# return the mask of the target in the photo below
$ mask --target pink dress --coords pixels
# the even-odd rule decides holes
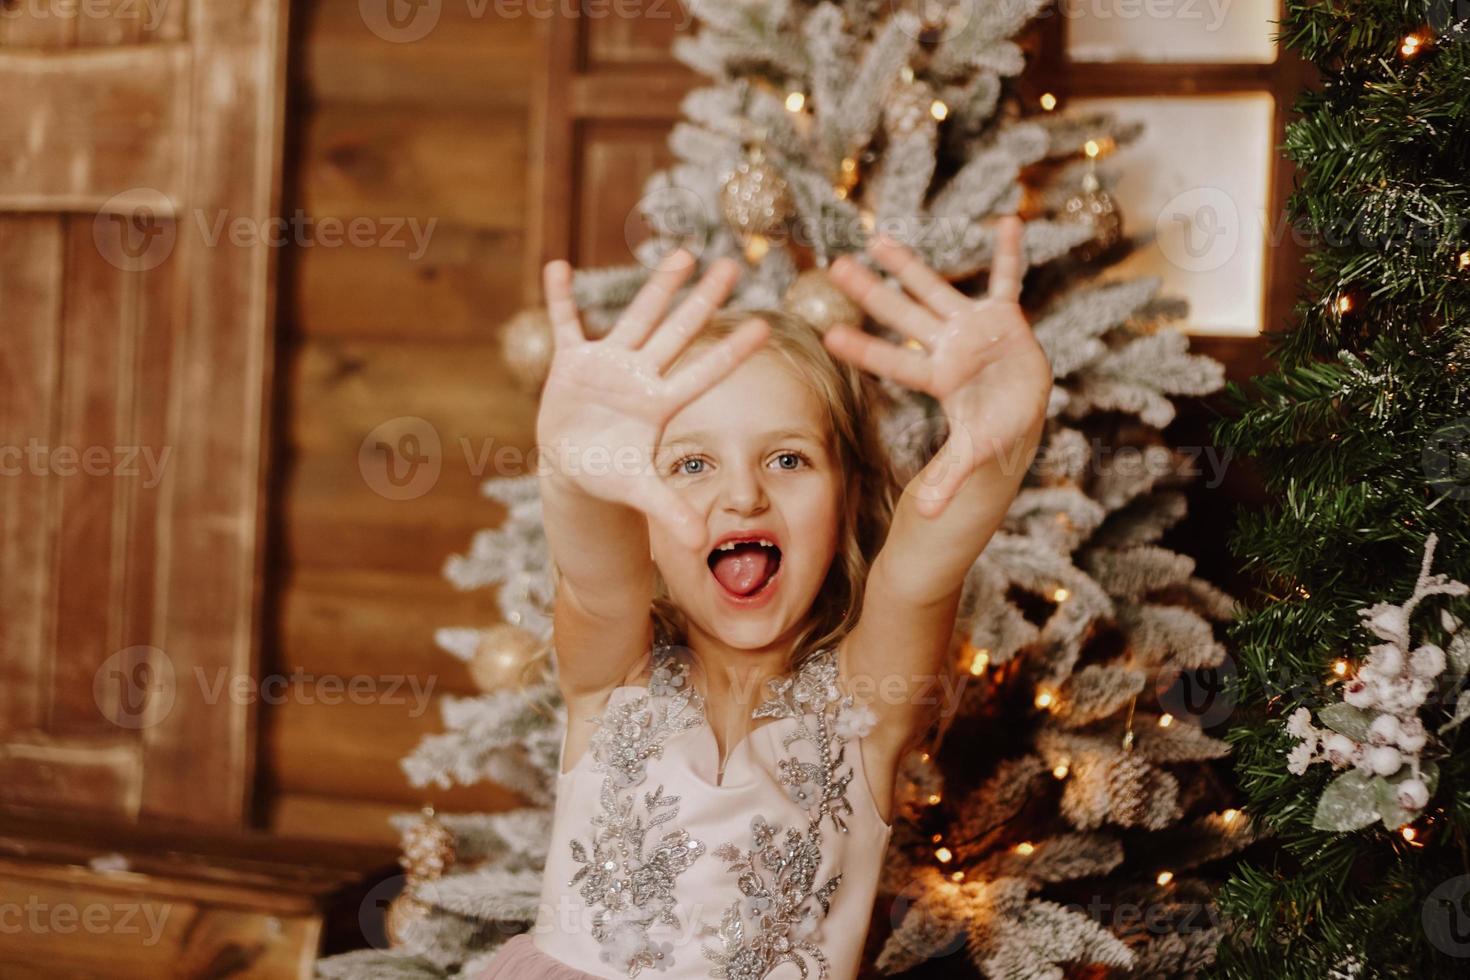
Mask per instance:
[[[649,683],[614,689],[588,753],[559,778],[551,844],[537,925],[502,950],[482,979],[579,980],[583,977],[752,980],[810,977],[849,980],[857,973],[890,827],[882,820],[863,771],[859,741],[871,727],[873,714],[839,692],[835,651],[816,653],[792,676],[771,683],[771,694],[752,715],[766,720],[730,751],[723,777],[718,776],[718,746],[688,674],[689,651],[673,647],[656,649]]]

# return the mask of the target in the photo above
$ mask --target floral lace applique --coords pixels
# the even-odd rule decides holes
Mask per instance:
[[[571,841],[572,858],[582,865],[568,884],[576,886],[593,914],[591,934],[602,945],[601,960],[631,978],[647,967],[661,972],[673,965],[672,944],[651,941],[648,930],[656,923],[679,929],[674,893],[676,879],[704,853],[706,846],[683,830],[672,826],[650,841],[651,832],[677,819],[679,796],[665,795],[663,785],[642,794],[640,807],[636,790],[646,777],[648,760],[660,756],[668,736],[700,724],[703,701],[688,682],[686,666],[670,656],[657,659],[646,692],[608,709],[591,743],[595,769],[603,774],[599,811],[592,819],[594,830],[590,848],[577,838]]]
[[[751,820],[752,846],[746,851],[730,842],[715,851],[737,878],[742,897],[726,909],[714,934],[721,947],[705,946],[704,955],[716,965],[710,976],[724,980],[761,980],[783,963],[795,963],[804,979],[814,962],[819,979],[829,976],[828,960],[812,939],[829,908],[842,877],[840,873],[819,884],[823,821],[828,818],[839,832],[848,831],[844,817],[854,811],[845,794],[855,772],[845,761],[846,741],[869,733],[876,718],[869,708],[855,706],[852,696],[842,697],[837,685],[838,669],[835,649],[813,655],[793,676],[771,683],[772,696],[758,707],[752,717],[795,720],[796,724],[782,742],[787,750],[802,742],[815,749],[816,761],[805,761],[794,753],[778,762],[779,779],[789,796],[808,813],[807,829],[775,827],[760,815]]]

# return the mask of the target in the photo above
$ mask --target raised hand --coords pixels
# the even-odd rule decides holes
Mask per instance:
[[[1023,267],[1021,252],[1022,220],[1010,216],[1000,219],[987,296],[977,301],[957,290],[908,249],[880,235],[867,250],[914,298],[885,285],[877,275],[849,256],[840,257],[830,269],[833,282],[878,321],[922,346],[898,346],[848,325],[836,326],[824,335],[828,350],[852,364],[937,398],[950,424],[946,444],[909,486],[918,496],[919,513],[931,517],[939,515],[973,471],[992,459],[1019,470],[1028,465],[1040,436],[1052,379],[1050,366],[1019,305]]]
[[[728,257],[716,261],[670,316],[663,317],[675,294],[695,266],[694,256],[680,248],[663,260],[604,339],[590,342],[585,335],[571,291],[571,268],[564,260],[549,262],[542,272],[555,349],[538,414],[537,437],[549,476],[597,498],[632,507],[666,524],[691,547],[701,547],[707,532],[702,518],[660,479],[652,456],[666,423],[683,407],[724,378],[764,343],[770,327],[754,319],[671,373],[670,368],[729,294],[739,277],[739,264]]]

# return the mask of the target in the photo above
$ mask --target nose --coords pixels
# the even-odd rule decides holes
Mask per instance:
[[[727,467],[724,472],[724,478],[721,489],[721,505],[727,513],[746,515],[762,513],[767,507],[768,501],[759,474],[745,467]]]

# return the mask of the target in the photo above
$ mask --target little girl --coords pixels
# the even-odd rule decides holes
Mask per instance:
[[[888,837],[895,771],[902,752],[933,720],[934,706],[917,696],[944,670],[962,583],[1017,491],[1041,436],[1051,370],[1021,311],[1021,220],[1007,217],[999,225],[987,297],[977,302],[957,291],[907,249],[880,237],[868,251],[911,294],[892,288],[850,256],[833,263],[831,280],[876,320],[910,339],[901,347],[844,324],[822,334],[787,314],[764,310],[713,315],[737,282],[737,262],[717,260],[672,314],[664,315],[694,262],[683,250],[665,259],[604,340],[588,341],[581,328],[565,261],[547,264],[544,279],[556,348],[538,419],[545,531],[558,573],[553,637],[569,719],[537,926],[503,948],[481,980],[578,980],[660,973],[671,978],[850,978],[856,975]],[[949,423],[947,442],[893,504],[870,412],[872,382],[857,367],[936,397]]]

